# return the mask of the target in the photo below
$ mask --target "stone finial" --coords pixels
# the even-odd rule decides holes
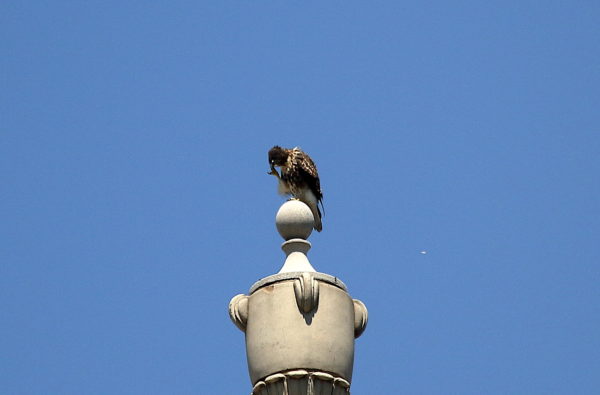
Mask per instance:
[[[314,224],[314,217],[309,207],[304,203],[298,200],[289,200],[281,206],[276,215],[276,226],[279,233],[285,241],[281,246],[286,255],[286,261],[278,273],[297,272],[316,272],[310,263],[306,255],[312,245],[306,240],[311,234]]]
[[[297,200],[291,200],[283,203],[276,216],[276,228],[284,240],[282,248],[286,255],[286,260],[279,273],[261,279],[252,286],[248,295],[241,294],[233,297],[229,305],[229,315],[234,324],[245,333],[249,375],[253,387],[251,395],[313,395],[318,394],[349,395],[353,370],[355,341],[364,331],[367,325],[368,313],[364,303],[351,298],[346,287],[339,278],[315,271],[306,255],[312,245],[306,240],[310,235],[314,225],[312,213],[307,205]]]

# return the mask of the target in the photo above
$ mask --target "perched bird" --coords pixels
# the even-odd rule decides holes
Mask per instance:
[[[288,194],[308,205],[313,214],[314,220],[314,229],[320,232],[322,229],[322,215],[318,205],[320,203],[323,208],[323,195],[320,188],[320,182],[316,166],[310,157],[299,148],[288,149],[277,146],[275,146],[268,151],[268,157],[271,170],[268,174],[276,176],[279,182],[278,189],[280,194]],[[277,166],[281,168],[281,176],[274,167]]]

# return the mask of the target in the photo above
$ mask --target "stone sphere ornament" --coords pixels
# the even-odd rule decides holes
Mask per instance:
[[[281,206],[276,215],[276,226],[279,233],[285,241],[296,238],[303,239],[307,239],[311,234],[313,229],[314,219],[313,215],[309,207],[304,203],[298,200],[293,199],[287,201]]]

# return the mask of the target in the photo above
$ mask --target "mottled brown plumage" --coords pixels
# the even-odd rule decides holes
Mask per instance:
[[[310,157],[299,148],[287,149],[275,145],[268,153],[269,161],[271,168],[271,174],[277,177],[279,181],[279,193],[284,194],[288,194],[308,205],[313,214],[315,222],[314,228],[320,232],[322,229],[322,215],[318,205],[320,203],[323,208],[323,195],[320,188],[320,182],[316,166]],[[281,176],[274,167],[277,166],[281,168]]]

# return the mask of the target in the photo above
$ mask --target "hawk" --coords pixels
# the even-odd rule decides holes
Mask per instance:
[[[269,150],[268,155],[271,170],[268,174],[276,176],[279,182],[278,189],[280,194],[288,194],[308,205],[313,214],[314,220],[314,229],[320,232],[322,229],[322,215],[318,205],[320,203],[323,208],[323,195],[320,188],[320,182],[316,166],[310,157],[299,148],[288,149],[277,146],[275,146]],[[277,166],[281,168],[281,176],[274,167]]]

